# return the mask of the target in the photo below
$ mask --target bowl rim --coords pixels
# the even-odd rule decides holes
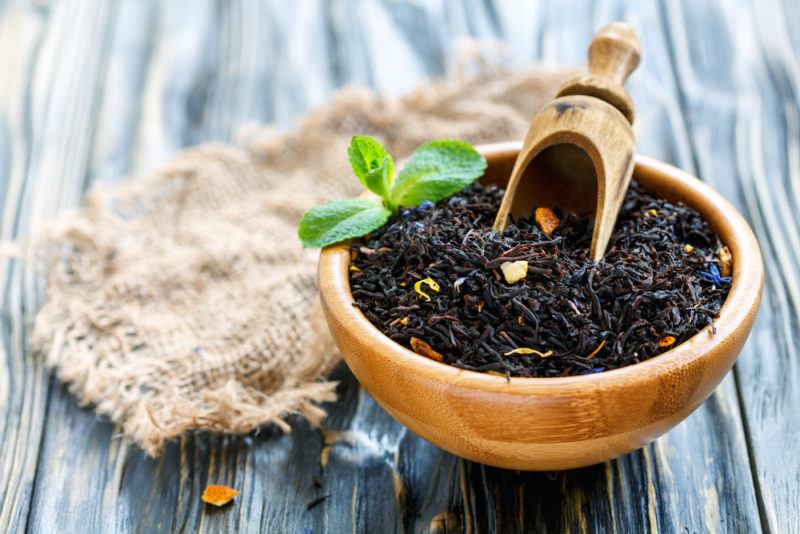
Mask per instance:
[[[530,393],[591,387],[609,388],[624,387],[634,380],[661,375],[690,365],[739,332],[738,328],[759,305],[763,284],[763,261],[758,243],[749,225],[733,205],[711,187],[683,170],[649,157],[636,154],[634,176],[645,174],[659,175],[655,180],[674,180],[674,195],[699,211],[732,254],[733,268],[731,288],[715,322],[716,334],[711,334],[708,326],[673,349],[644,361],[599,373],[562,377],[507,377],[463,369],[433,360],[418,354],[385,336],[354,304],[349,282],[350,255],[348,242],[329,246],[321,250],[318,267],[318,285],[321,301],[329,316],[371,348],[370,354],[393,359],[392,364],[421,375],[425,378],[462,387],[499,391]],[[520,150],[521,142],[514,141],[479,145],[474,148],[486,156],[507,156]]]

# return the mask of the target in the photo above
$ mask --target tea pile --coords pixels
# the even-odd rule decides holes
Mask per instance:
[[[665,352],[713,323],[729,291],[731,266],[730,254],[694,209],[657,198],[632,181],[602,264],[589,260],[592,226],[590,218],[538,209],[534,217],[520,219],[501,235],[490,229],[503,195],[502,189],[476,184],[437,204],[426,203],[416,208],[402,210],[389,224],[352,244],[351,289],[358,308],[388,337],[424,356],[461,368],[508,376],[547,377],[589,374],[633,364]]]

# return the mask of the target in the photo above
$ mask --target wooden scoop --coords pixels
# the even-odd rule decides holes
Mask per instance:
[[[633,172],[635,140],[631,126],[634,116],[633,102],[622,85],[640,61],[640,42],[637,32],[627,24],[615,22],[602,29],[593,39],[588,50],[589,74],[572,80],[561,87],[555,100],[544,106],[533,119],[517,159],[494,224],[494,229],[503,232],[510,219],[530,214],[534,206],[553,207],[580,214],[594,214],[595,222],[591,246],[591,258],[597,262],[602,259]]]

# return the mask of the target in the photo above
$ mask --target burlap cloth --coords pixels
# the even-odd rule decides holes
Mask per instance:
[[[191,430],[244,434],[270,422],[288,431],[287,416],[297,414],[318,425],[325,414],[318,403],[335,400],[335,384],[324,379],[339,358],[319,313],[315,288],[316,251],[303,250],[296,236],[296,224],[304,210],[323,201],[359,194],[361,187],[350,171],[345,151],[353,134],[370,134],[382,140],[397,160],[432,138],[460,138],[474,143],[521,138],[533,113],[564,79],[563,72],[536,70],[511,72],[492,70],[467,80],[430,83],[402,98],[387,98],[363,89],[342,89],[328,104],[307,115],[288,133],[259,132],[243,146],[207,145],[187,150],[145,179],[88,195],[85,207],[64,217],[24,247],[31,260],[45,265],[46,299],[35,320],[32,345],[83,404],[93,405],[147,452],[155,457],[169,440]]]

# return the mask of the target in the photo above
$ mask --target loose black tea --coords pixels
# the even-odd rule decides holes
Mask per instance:
[[[640,362],[669,350],[712,324],[727,296],[731,269],[731,255],[693,208],[659,199],[632,181],[602,264],[588,259],[593,222],[587,217],[557,213],[544,208],[510,226],[501,236],[490,229],[504,192],[496,187],[476,184],[435,205],[431,203],[400,211],[387,225],[352,244],[351,286],[356,305],[386,336],[424,356],[464,369],[512,376],[547,377],[595,373]]]

